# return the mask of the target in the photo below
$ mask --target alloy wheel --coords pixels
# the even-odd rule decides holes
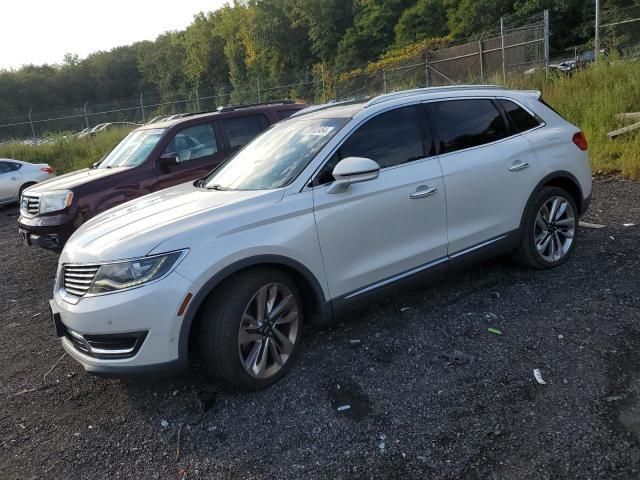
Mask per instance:
[[[253,377],[263,379],[270,378],[281,370],[292,354],[298,337],[299,327],[299,315],[297,301],[290,289],[282,283],[270,283],[260,288],[253,296],[246,307],[240,325],[238,339],[239,354],[243,366],[247,373]]]
[[[574,210],[568,200],[560,196],[555,196],[546,200],[538,212],[534,229],[534,241],[537,252],[547,262],[553,263],[558,261],[568,254],[574,240],[576,225],[576,219]]]

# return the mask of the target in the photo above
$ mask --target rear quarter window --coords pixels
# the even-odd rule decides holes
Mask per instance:
[[[518,132],[524,132],[537,127],[542,123],[542,120],[532,115],[519,105],[512,101],[504,99],[498,100]]]
[[[251,115],[228,118],[222,120],[222,127],[228,140],[230,146],[232,150],[239,148],[247,144],[260,133],[268,128],[269,123],[265,115],[261,114]]]

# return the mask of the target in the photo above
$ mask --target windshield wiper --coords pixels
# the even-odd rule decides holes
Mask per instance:
[[[210,190],[227,191],[232,189],[225,187],[224,187],[218,184],[214,184],[210,186],[205,187]]]

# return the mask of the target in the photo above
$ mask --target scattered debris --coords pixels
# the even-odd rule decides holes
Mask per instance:
[[[495,299],[499,299],[500,297],[500,293],[498,292],[492,292],[491,291],[490,296]]]
[[[558,337],[558,339],[564,339],[564,336],[561,334],[559,334]]]
[[[608,237],[613,241],[615,241],[615,237],[613,236]]]
[[[614,130],[606,134],[609,138],[610,139],[614,139],[620,136],[636,130],[640,129],[640,122],[637,122],[631,125]]]
[[[176,457],[176,461],[179,461],[180,457],[180,446],[181,434],[182,424],[179,424],[179,426],[177,436],[177,444]]]
[[[42,313],[37,313],[33,315],[32,314],[32,318],[34,318],[38,316],[42,315]]]
[[[542,385],[546,385],[547,384],[544,380],[541,373],[540,369],[534,369],[533,372],[535,378],[538,383]]]
[[[43,381],[47,379],[46,378],[60,363],[64,358],[66,355],[66,351],[51,368],[48,372],[44,374]]]
[[[633,223],[624,223],[623,225],[624,227],[628,227],[635,226],[635,224]]]
[[[502,332],[496,328],[490,327],[489,329],[488,327],[488,332],[492,333],[496,335],[502,335]]]
[[[615,395],[617,396],[610,396],[603,399],[608,402],[617,401],[624,399],[624,396],[620,395]]]
[[[163,428],[167,428],[169,426],[169,422],[166,420],[161,420],[161,422],[160,423]]]
[[[443,353],[442,356],[449,359],[450,363],[454,363],[459,365],[464,364],[468,362],[473,362],[475,359],[475,357],[465,354],[458,350],[454,350],[452,354]]]
[[[411,307],[404,307],[400,309],[400,312],[404,312],[411,309],[409,308]]]
[[[346,411],[352,408],[351,407],[350,405],[341,405],[343,406],[339,406],[337,409],[338,412]]]
[[[580,223],[579,221],[579,226],[585,228],[597,229],[601,229],[607,227],[604,225],[586,222],[581,221]]]
[[[626,113],[621,113],[615,114],[615,118],[620,121],[631,120],[635,120],[640,121],[640,112],[628,112]]]
[[[19,323],[13,322],[9,324],[8,323],[7,328],[14,328],[20,325]]]
[[[55,385],[50,383],[51,384],[46,384],[38,387],[20,390],[13,396],[15,397],[34,392],[47,389]]]
[[[354,344],[360,344],[361,342],[361,340],[357,339],[352,339],[348,342],[353,345]]]
[[[385,452],[386,442],[385,444],[386,436],[387,435],[381,434],[380,433],[379,439],[380,441],[378,447],[380,451],[381,454]]]
[[[26,430],[26,426],[23,424],[18,424],[19,427],[24,430],[25,428]]]
[[[485,314],[485,317],[490,320],[498,320],[498,316],[495,314],[491,312]]]

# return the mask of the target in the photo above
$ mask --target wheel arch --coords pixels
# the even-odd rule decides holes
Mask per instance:
[[[311,313],[307,316],[313,320],[331,318],[331,305],[326,297],[319,281],[311,271],[299,262],[279,255],[260,255],[240,260],[224,268],[207,281],[193,296],[184,315],[180,331],[179,342],[179,358],[186,365],[190,351],[190,344],[197,331],[197,326],[200,320],[200,313],[206,300],[216,287],[239,273],[256,268],[276,268],[290,274],[299,285],[306,311]]]
[[[574,200],[580,214],[584,212],[586,202],[583,196],[582,189],[578,180],[573,174],[567,171],[555,171],[545,176],[536,186],[533,190],[528,199],[521,217],[520,230],[522,230],[526,213],[532,200],[542,188],[550,186],[562,188],[570,194]]]

